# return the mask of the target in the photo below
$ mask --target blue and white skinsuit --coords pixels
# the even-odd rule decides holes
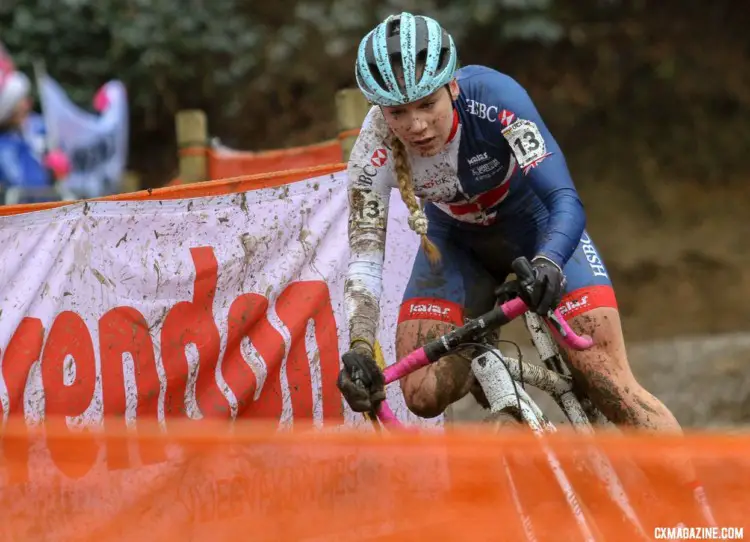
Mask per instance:
[[[494,303],[493,289],[511,272],[510,265],[515,257],[543,255],[563,269],[567,282],[560,308],[567,319],[597,307],[617,307],[609,275],[592,241],[585,231],[585,213],[562,153],[523,87],[509,76],[483,66],[467,66],[456,71],[460,94],[454,105],[454,125],[445,148],[434,157],[409,156],[415,196],[426,202],[424,210],[429,222],[427,237],[440,249],[442,264],[434,270],[422,249],[418,252],[399,313],[399,322],[414,319],[440,320],[462,326],[465,317],[474,317],[490,309]],[[389,198],[392,190],[397,185],[390,143],[392,136],[379,107],[373,107],[367,116],[348,163],[350,212],[349,229],[351,256],[344,290],[351,337],[374,343],[378,322]]]

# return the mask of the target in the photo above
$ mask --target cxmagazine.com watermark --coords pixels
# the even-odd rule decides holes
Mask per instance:
[[[713,527],[697,528],[678,526],[676,527],[658,527],[654,529],[654,538],[660,540],[740,540],[744,539],[744,528],[740,527]]]

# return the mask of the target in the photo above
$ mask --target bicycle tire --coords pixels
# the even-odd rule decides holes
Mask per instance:
[[[525,425],[515,414],[507,410],[491,413],[483,419],[482,423],[488,424],[492,425],[495,430],[499,431],[508,428],[512,428],[517,429],[524,425]]]
[[[538,520],[558,513],[561,505],[560,500],[552,497],[524,496],[524,488],[519,488],[520,492],[515,494],[519,501],[519,519],[523,530],[525,522],[530,521],[529,525],[533,534],[532,540],[542,540],[556,538],[559,534],[564,539],[572,539],[580,537],[580,532],[575,524],[571,523],[561,530],[561,525],[548,525]],[[535,457],[510,458],[506,457],[506,468],[512,469],[517,468],[523,472],[526,480],[533,476],[539,483],[524,484],[529,487],[536,487],[544,484],[544,479],[548,485],[557,483],[552,479],[552,473],[546,459]],[[492,424],[494,431],[499,432],[506,430],[524,430],[531,431],[531,428],[512,411],[507,409],[502,411],[490,413],[484,418],[483,423]],[[579,499],[579,505],[586,515],[594,540],[599,541],[605,540],[601,534],[586,504]]]

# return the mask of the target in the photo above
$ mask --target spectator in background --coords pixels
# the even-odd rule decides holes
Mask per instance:
[[[60,199],[53,188],[56,181],[65,177],[70,172],[70,163],[66,156],[59,151],[45,152],[39,140],[39,122],[29,122],[31,113],[30,82],[27,76],[16,70],[11,58],[0,43],[0,203],[5,203],[11,189],[22,188],[20,197],[14,198],[20,203],[27,203]]]

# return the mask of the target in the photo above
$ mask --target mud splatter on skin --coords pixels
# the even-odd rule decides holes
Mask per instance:
[[[464,353],[450,353],[426,368],[415,384],[407,386],[404,390],[405,398],[410,410],[419,416],[427,418],[438,416],[451,404],[466,395],[470,390],[475,381],[471,369],[471,357]],[[398,332],[397,337],[397,351],[408,350],[420,347],[456,327],[442,322],[425,320],[419,322],[419,326],[414,336],[411,330]]]
[[[600,351],[596,358],[587,360],[585,367],[576,368],[572,365],[577,357],[574,353],[571,357],[571,371],[577,384],[585,391],[598,409],[614,423],[620,425],[629,425],[649,430],[658,430],[662,428],[664,416],[669,413],[659,411],[658,406],[649,403],[641,396],[648,393],[636,384],[623,385],[631,380],[614,365],[616,361],[608,351],[612,341],[605,338],[609,335],[605,330],[612,329],[608,315],[595,316],[584,314],[577,318],[574,326],[577,333],[589,334],[595,341],[595,348]],[[620,386],[617,382],[618,378],[624,380]],[[623,369],[628,370],[626,364]]]
[[[571,371],[574,377],[588,395],[597,408],[611,421],[618,425],[642,425],[642,421],[638,411],[624,401],[618,387],[612,379],[602,371],[589,370],[583,372],[571,367]]]

